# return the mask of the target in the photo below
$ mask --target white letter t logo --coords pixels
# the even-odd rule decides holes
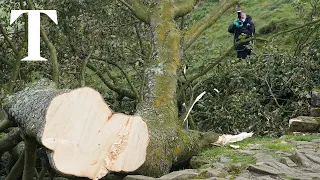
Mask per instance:
[[[57,15],[56,10],[14,10],[12,11],[11,12],[11,17],[10,24],[12,24],[20,15],[24,13],[28,13],[28,57],[25,58],[21,60],[24,61],[46,61],[46,59],[41,57],[40,52],[40,13],[43,13],[47,15],[52,20],[57,24],[58,24],[57,19]]]

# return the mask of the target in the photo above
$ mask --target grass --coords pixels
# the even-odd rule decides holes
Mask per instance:
[[[320,134],[303,135],[295,135],[292,134],[288,135],[283,139],[288,140],[301,141],[305,141],[310,142],[315,139],[320,139]]]
[[[241,154],[236,151],[235,150],[228,147],[215,147],[211,149],[209,149],[201,153],[200,156],[209,157],[214,159],[218,159],[223,156],[223,157],[227,157],[231,159],[233,161],[230,163],[238,163],[240,162],[246,164],[253,164],[257,161],[256,160],[252,155],[247,155]]]
[[[250,138],[249,138],[239,142],[233,143],[233,145],[239,145],[240,147],[240,149],[245,149],[254,144],[262,144],[267,143],[273,140],[272,138],[260,137],[252,137]]]
[[[261,149],[270,150],[269,154],[273,156],[274,151],[285,151],[283,152],[291,151],[295,150],[295,146],[291,144],[286,142],[287,141],[291,140],[300,141],[306,141],[310,142],[314,139],[320,139],[320,134],[312,134],[310,135],[287,135],[283,138],[274,139],[270,138],[252,137],[236,143],[233,143],[233,145],[238,145],[240,146],[240,150],[247,149],[257,144],[262,144]],[[253,155],[248,155],[242,154],[238,152],[238,149],[233,149],[228,146],[224,147],[213,147],[209,149],[204,150],[200,155],[200,156],[209,157],[214,159],[219,160],[220,157],[226,157],[232,159],[232,163],[236,163],[240,162],[246,164],[254,164],[256,160],[255,159]]]
[[[247,149],[252,146],[258,144],[262,144],[261,149],[266,149],[271,151],[267,153],[271,155],[273,154],[274,150],[279,151],[291,151],[295,149],[295,146],[292,145],[288,143],[285,143],[283,138],[277,139],[256,137],[252,137],[236,143],[233,143],[233,145],[238,145],[240,146],[240,150]],[[220,157],[226,157],[232,160],[231,163],[238,163],[240,162],[244,164],[255,164],[256,160],[254,156],[255,155],[248,155],[241,153],[238,152],[239,149],[233,149],[228,146],[224,147],[215,147],[208,149],[204,150],[200,155],[201,156],[208,157],[214,159],[218,161]]]
[[[265,144],[263,147],[267,149],[274,150],[289,151],[296,149],[294,148],[296,147],[292,145],[287,143],[268,143],[270,144]]]

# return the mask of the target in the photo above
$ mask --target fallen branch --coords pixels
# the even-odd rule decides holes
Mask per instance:
[[[15,164],[10,171],[7,177],[6,176],[6,180],[15,180],[19,179],[19,178],[23,171],[24,166],[24,162],[25,152],[23,152]]]
[[[23,140],[22,139],[20,135],[21,132],[19,128],[15,128],[12,130],[5,136],[0,139],[0,154],[4,152],[8,151],[13,148],[19,143]]]
[[[204,92],[200,94],[193,103],[189,109],[187,114],[186,115],[185,119],[183,120],[183,124],[184,124],[188,117],[194,105],[204,96],[206,92]],[[187,124],[187,128],[188,130],[188,126]]]
[[[252,137],[253,133],[250,133],[244,132],[242,133],[241,133],[237,135],[230,135],[228,134],[219,136],[218,140],[216,142],[212,143],[213,145],[220,146],[226,146],[224,145],[228,144],[241,141],[247,138]]]
[[[2,132],[6,130],[14,125],[14,123],[6,119],[0,122],[0,132]]]

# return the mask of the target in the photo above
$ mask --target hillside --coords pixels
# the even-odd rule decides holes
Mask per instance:
[[[264,37],[268,37],[278,32],[285,30],[303,23],[300,19],[296,7],[296,3],[291,0],[245,0],[241,5],[241,9],[246,12],[252,17],[256,28],[256,36]],[[222,17],[213,27],[208,29],[201,38],[200,37],[192,47],[197,50],[191,53],[195,53],[196,55],[203,56],[203,50],[205,50],[206,54],[210,58],[214,57],[217,53],[217,48],[221,50],[232,46],[233,42],[233,35],[228,33],[227,29],[237,17],[235,7],[225,13]],[[208,1],[201,2],[197,10],[190,16],[191,22],[195,22],[205,16],[208,12],[210,8],[214,7],[218,3],[215,1]],[[294,46],[294,41],[291,34],[286,34],[284,38],[279,41],[283,48],[288,49]],[[257,48],[264,46],[263,43],[256,43],[255,46]],[[197,53],[199,50],[200,54]]]

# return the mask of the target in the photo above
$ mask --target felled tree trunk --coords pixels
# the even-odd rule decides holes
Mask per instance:
[[[5,108],[11,117],[18,125],[26,136],[35,138],[41,144],[51,151],[48,151],[49,160],[52,167],[63,174],[94,179],[99,179],[105,176],[109,171],[116,172],[124,171],[129,172],[134,171],[140,167],[144,162],[146,157],[146,151],[149,140],[148,129],[144,121],[138,116],[130,116],[122,114],[116,114],[112,113],[108,106],[104,101],[100,94],[91,88],[82,88],[74,90],[59,90],[55,89],[53,84],[46,80],[42,80],[34,85],[7,98],[5,104]]]
[[[82,177],[88,177],[92,179],[98,179],[106,175],[108,171],[117,172],[123,171],[128,172],[137,170],[138,173],[151,176],[160,176],[169,172],[173,165],[187,161],[194,155],[198,153],[202,138],[202,134],[196,131],[186,131],[182,129],[174,123],[170,124],[166,124],[162,122],[157,123],[146,120],[148,128],[143,120],[138,116],[129,116],[121,114],[113,114],[103,100],[99,93],[89,88],[82,88],[74,90],[57,90],[53,84],[49,81],[41,80],[34,85],[14,94],[6,99],[4,106],[10,117],[20,128],[20,129],[26,136],[35,138],[37,142],[50,150],[47,152],[52,168],[61,173],[68,175]],[[215,138],[204,138],[205,142],[201,145],[212,143]],[[159,116],[159,120],[164,119]]]

